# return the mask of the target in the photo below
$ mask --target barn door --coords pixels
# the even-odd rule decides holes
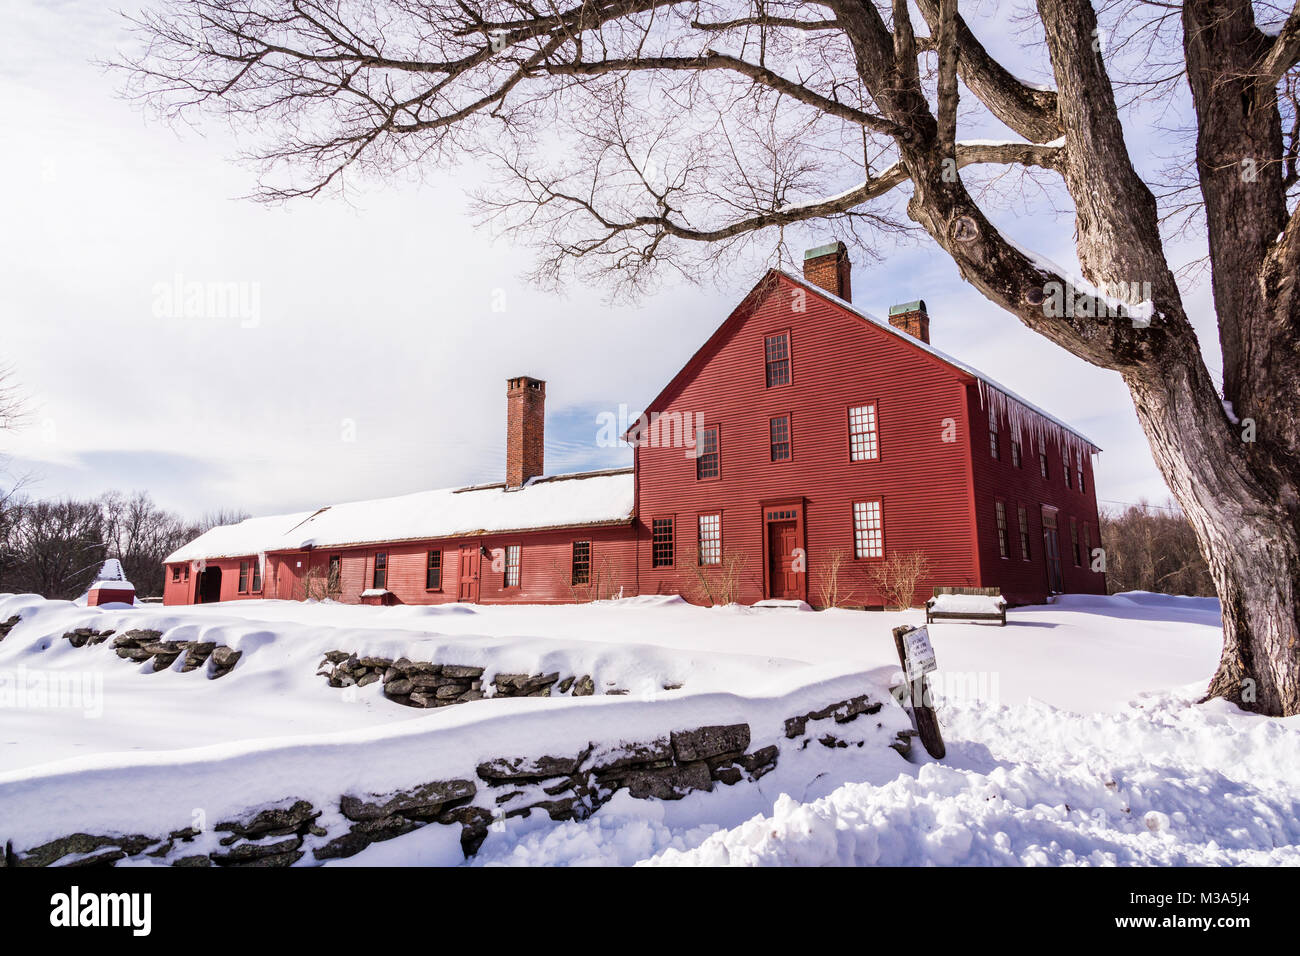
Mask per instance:
[[[307,554],[300,552],[285,555],[279,560],[276,581],[276,596],[285,600],[305,600],[307,596],[303,584],[309,559]]]
[[[198,590],[199,594],[199,603],[216,603],[221,601],[221,592],[222,572],[219,566],[211,566],[204,569],[199,576]]]
[[[478,544],[461,544],[459,552],[458,573],[459,577],[458,600],[462,602],[477,603],[479,598],[479,583],[481,556]]]

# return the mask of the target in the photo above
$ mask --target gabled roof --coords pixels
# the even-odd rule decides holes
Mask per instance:
[[[626,468],[533,479],[520,488],[508,490],[504,484],[441,489],[394,497],[329,506],[314,511],[249,519],[237,524],[214,528],[167,557],[167,563],[206,559],[227,558],[316,547],[347,547],[380,543],[477,536],[482,534],[627,524],[631,520],[634,498],[632,469]]]
[[[855,306],[798,275],[774,267],[765,274],[727,318],[656,397],[646,406],[645,413],[661,410],[671,402],[681,390],[731,337],[739,327],[776,284],[783,279],[812,293],[864,322],[980,384],[982,398],[986,398],[990,389],[1004,397],[996,403],[1005,406],[1007,399],[1073,437],[1074,441],[1094,452],[1102,449],[1076,429],[1018,395],[991,377]],[[1013,412],[1016,419],[1023,417]]]

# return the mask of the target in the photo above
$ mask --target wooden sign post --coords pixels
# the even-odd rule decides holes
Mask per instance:
[[[927,674],[938,667],[930,642],[927,628],[904,625],[893,629],[894,640],[904,674],[904,684],[907,689],[907,698],[903,703],[910,706],[914,723],[927,752],[936,759],[944,758],[946,751],[936,714],[931,703]]]

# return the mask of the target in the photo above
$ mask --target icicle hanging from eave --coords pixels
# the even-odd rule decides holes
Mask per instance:
[[[988,409],[1001,420],[1006,422],[1014,440],[1025,446],[1024,438],[1026,434],[1034,440],[1032,444],[1039,452],[1045,452],[1047,439],[1051,438],[1058,447],[1066,449],[1078,460],[1082,460],[1084,456],[1096,454],[1097,450],[1093,445],[1069,429],[1021,403],[998,388],[989,385],[982,379],[977,379],[980,397],[981,407]]]

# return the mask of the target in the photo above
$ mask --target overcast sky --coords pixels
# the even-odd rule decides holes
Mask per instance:
[[[530,255],[473,226],[464,191],[477,180],[473,165],[417,183],[404,179],[353,192],[347,201],[318,198],[275,209],[239,199],[255,186],[251,171],[231,161],[236,143],[221,125],[177,132],[148,122],[115,92],[118,80],[91,64],[124,42],[119,22],[99,0],[7,0],[0,14],[7,55],[0,62],[0,113],[7,147],[0,154],[4,228],[0,235],[0,357],[30,400],[30,423],[0,440],[11,470],[35,475],[31,493],[46,496],[146,489],[165,505],[192,516],[220,506],[259,514],[504,477],[504,379],[526,373],[548,381],[547,471],[555,473],[631,462],[627,450],[595,447],[599,412],[641,408],[695,351],[770,263],[757,257],[723,288],[666,287],[636,305],[605,305],[603,289],[573,287],[561,298],[526,283]],[[1118,374],[1095,369],[1025,329],[962,282],[950,260],[930,243],[902,247],[881,263],[858,262],[853,275],[855,305],[882,316],[891,304],[924,297],[932,317],[932,343],[1076,426],[1105,449],[1096,461],[1098,494],[1104,501],[1164,500],[1167,495]],[[166,290],[194,282],[238,283],[247,309],[227,317],[185,314],[184,303],[166,303]],[[1009,225],[1014,239],[1061,263],[1073,263],[1071,221],[1034,216]],[[1187,296],[1203,337],[1212,328],[1204,287]],[[1161,149],[1155,133],[1129,131],[1133,149],[1152,162]],[[1021,73],[1032,76],[1033,58],[1002,46]]]

